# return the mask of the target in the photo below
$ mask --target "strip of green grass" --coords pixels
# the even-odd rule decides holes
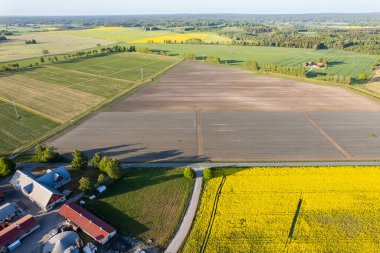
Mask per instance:
[[[88,207],[94,212],[107,220],[125,233],[129,233],[141,239],[152,239],[155,245],[162,247],[167,246],[177,229],[182,219],[191,195],[191,191],[194,181],[184,177],[182,168],[169,169],[155,168],[149,169],[146,168],[142,169],[130,169],[123,178],[110,185],[105,193],[98,199],[92,202]]]

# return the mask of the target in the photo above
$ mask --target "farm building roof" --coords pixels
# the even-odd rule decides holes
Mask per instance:
[[[40,207],[45,208],[63,196],[63,194],[54,188],[43,184],[37,181],[32,174],[23,171],[17,170],[12,178],[10,182],[15,188],[19,190],[26,195],[32,200],[37,203]]]
[[[46,174],[36,179],[36,181],[46,186],[56,188],[58,182],[65,180],[71,180],[71,176],[67,169],[63,166],[53,170],[48,170]]]
[[[0,221],[3,221],[8,215],[13,214],[17,211],[17,209],[14,205],[10,203],[7,203],[1,206],[0,207]]]
[[[43,249],[43,253],[60,253],[64,252],[77,253],[81,252],[79,250],[76,246],[77,240],[80,238],[77,233],[76,233],[72,231],[64,231],[54,236],[44,245]]]
[[[86,233],[100,243],[104,243],[102,242],[111,235],[109,234],[115,233],[116,229],[88,211],[79,205],[74,202],[72,202],[62,206],[59,211],[60,214],[72,222],[79,227]]]
[[[39,226],[37,220],[31,215],[27,215],[22,218],[4,229],[0,231],[0,247],[5,247],[9,244],[17,240],[22,236],[27,233],[32,229],[38,226]]]

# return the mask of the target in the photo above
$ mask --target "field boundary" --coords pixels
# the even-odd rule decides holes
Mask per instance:
[[[222,189],[226,180],[226,176],[223,176],[223,177],[219,186],[215,197],[212,211],[211,215],[206,232],[204,240],[203,240],[200,252],[203,253],[204,253],[207,247],[207,244],[210,237],[213,225],[215,218],[218,205]]]

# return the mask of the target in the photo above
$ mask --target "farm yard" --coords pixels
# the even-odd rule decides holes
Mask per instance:
[[[216,169],[216,177],[206,182],[201,201],[193,228],[184,247],[183,252],[264,252],[376,252],[379,248],[379,235],[380,227],[378,213],[374,210],[379,210],[380,190],[380,169],[376,167],[311,167],[231,169]]]
[[[329,65],[327,69],[313,69],[309,74],[313,78],[319,75],[349,75],[355,78],[363,72],[370,76],[373,64],[380,58],[378,56],[353,53],[344,51],[324,50],[320,50],[316,51],[311,49],[289,48],[265,47],[240,46],[208,45],[179,44],[140,44],[139,46],[147,47],[151,49],[162,50],[166,51],[170,55],[178,55],[181,53],[194,53],[200,61],[203,56],[213,56],[220,57],[223,65],[225,62],[229,65],[236,66],[243,68],[246,61],[251,60],[257,61],[259,65],[268,64],[274,64],[300,68],[304,62],[315,60],[320,57],[325,57],[329,60]]]
[[[145,81],[154,75],[173,64],[178,60],[171,57],[151,56],[128,53],[109,55],[108,56],[91,58],[69,63],[52,64],[33,69],[4,74],[0,75],[0,99],[13,103],[20,107],[30,111],[29,114],[33,113],[47,118],[57,123],[65,123],[82,114],[101,103],[116,96],[132,88],[143,81],[141,78],[141,68],[143,68],[143,76]],[[28,140],[35,138],[37,136],[32,135]],[[17,132],[20,130],[16,128],[11,130]],[[10,146],[8,151],[16,147]]]
[[[169,169],[155,168],[150,169],[131,169],[126,173],[125,177],[113,183],[100,198],[90,203],[88,208],[101,217],[102,217],[124,232],[145,240],[151,239],[154,245],[164,248],[172,238],[182,218],[187,207],[194,181],[184,177],[182,168]]]
[[[40,136],[44,133],[52,129],[58,125],[58,124],[45,118],[27,111],[17,107],[17,113],[21,118],[17,119],[16,113],[13,105],[0,101],[0,154],[8,153],[12,151],[18,147]]]

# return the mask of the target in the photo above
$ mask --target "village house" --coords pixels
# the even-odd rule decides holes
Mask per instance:
[[[0,229],[6,225],[8,224],[5,224],[11,221],[15,218],[20,216],[23,215],[23,211],[16,205],[12,203],[7,203],[1,206],[0,207]]]
[[[51,210],[53,208],[58,204],[66,201],[66,196],[57,189],[65,184],[71,180],[71,176],[65,167],[61,167],[54,170],[48,170],[47,173],[40,177],[36,178],[33,174],[23,171],[17,170],[14,175],[10,182],[16,189],[20,191],[32,201],[45,211]]]

